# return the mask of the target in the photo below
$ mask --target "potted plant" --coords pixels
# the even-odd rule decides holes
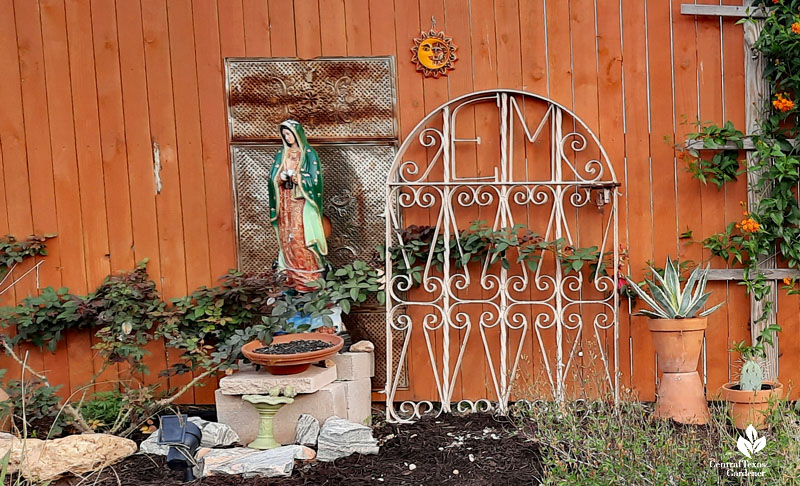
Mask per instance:
[[[671,418],[680,423],[706,424],[710,417],[701,380],[697,371],[697,367],[707,323],[706,317],[719,308],[722,303],[703,311],[711,293],[705,291],[707,280],[708,268],[696,267],[692,272],[686,284],[682,286],[679,270],[668,256],[663,276],[655,269],[650,267],[654,280],[645,279],[649,292],[637,285],[630,286],[633,291],[651,309],[638,312],[648,317],[648,325],[658,357],[658,363],[663,373],[657,392],[655,416],[665,418]]]
[[[730,382],[723,385],[721,391],[721,397],[730,403],[729,410],[729,415],[734,426],[739,429],[745,429],[750,425],[757,429],[766,429],[766,419],[771,403],[783,397],[783,385],[777,381],[763,381],[764,374],[762,364],[766,356],[766,344],[773,345],[772,334],[782,329],[776,324],[770,324],[764,328],[757,337],[754,345],[746,345],[744,341],[736,343],[731,350],[740,353],[742,364],[738,382]]]

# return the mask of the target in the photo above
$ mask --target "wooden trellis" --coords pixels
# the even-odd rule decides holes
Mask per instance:
[[[741,6],[683,4],[680,12],[685,15],[710,16],[737,19],[749,17],[755,21],[744,23],[745,73],[745,133],[749,135],[755,134],[759,129],[762,109],[769,97],[769,87],[764,78],[764,58],[754,46],[762,30],[765,13],[762,9],[753,7],[754,0],[744,0]],[[753,342],[765,327],[777,322],[778,309],[777,288],[777,281],[787,277],[797,277],[798,271],[794,269],[776,269],[776,258],[774,253],[760,256],[757,265],[758,271],[766,277],[769,288],[763,299],[759,300],[751,295],[750,304],[751,338]],[[748,208],[753,209],[770,190],[770,186],[766,183],[759,188],[757,184],[761,176],[763,170],[752,170],[758,163],[752,142],[747,139],[743,146],[743,150],[747,151]],[[775,345],[766,349],[767,355],[765,370],[765,378],[776,379],[778,375],[778,337],[775,335]],[[709,272],[709,280],[738,281],[744,280],[744,269],[714,269]],[[688,141],[687,147],[699,150],[704,148],[701,141]],[[761,320],[766,302],[771,302],[770,312]],[[739,149],[732,144],[728,148]]]

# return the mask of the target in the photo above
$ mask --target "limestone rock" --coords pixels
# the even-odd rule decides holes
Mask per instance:
[[[199,464],[199,475],[206,476],[220,474],[242,475],[246,478],[255,476],[274,477],[287,477],[291,475],[295,459],[306,460],[313,460],[316,452],[306,447],[298,445],[290,445],[268,450],[258,450],[246,448],[220,449],[212,449],[198,454]]]
[[[372,377],[374,374],[374,354],[365,352],[347,352],[335,354],[331,359],[335,362],[337,373],[337,381],[352,381]]]
[[[296,438],[295,443],[306,446],[316,446],[318,437],[320,430],[320,425],[318,420],[314,416],[307,414],[301,414],[298,420],[296,431]]]
[[[50,440],[34,442],[27,440],[25,446],[27,450],[22,450],[22,441],[18,440],[18,450],[22,461],[17,463],[22,475],[27,479],[34,481],[44,481],[53,480],[69,474],[80,475],[106,467],[136,452],[137,448],[136,443],[131,440],[107,434],[81,434]],[[12,456],[17,454],[12,448]]]
[[[219,380],[219,390],[226,395],[266,395],[277,387],[284,389],[289,386],[297,393],[313,393],[333,382],[337,376],[335,368],[327,368],[312,366],[300,373],[289,375],[274,375],[265,371],[240,371]]]
[[[12,419],[14,412],[13,404],[12,404],[6,391],[0,388],[0,402],[6,410],[5,409],[5,414],[0,420],[0,431],[5,432],[11,431],[12,427]]]
[[[372,437],[372,429],[364,425],[353,423],[338,417],[330,417],[323,425],[318,440],[318,451],[317,459],[321,461],[330,461],[356,453],[365,454],[377,454],[379,450],[377,440]]]
[[[358,352],[369,353],[374,352],[375,347],[373,343],[366,340],[362,340],[350,346],[349,351],[352,352]]]
[[[12,473],[18,470],[24,456],[42,445],[43,440],[31,438],[24,440],[18,438],[12,434],[4,432],[0,434],[0,457],[4,457],[7,452],[11,449],[11,454],[9,458],[9,463],[8,472]]]
[[[195,424],[200,428],[202,435],[200,447],[206,447],[211,448],[216,447],[229,446],[239,442],[240,439],[236,432],[229,426],[221,423],[207,421],[197,417],[189,417],[188,421]],[[140,453],[163,455],[167,455],[169,447],[158,445],[158,429],[140,444]]]

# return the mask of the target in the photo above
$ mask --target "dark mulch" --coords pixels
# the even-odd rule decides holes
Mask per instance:
[[[385,424],[375,430],[375,436],[382,443],[380,455],[355,455],[329,463],[296,464],[294,472],[290,478],[257,478],[245,479],[233,476],[204,477],[191,485],[213,486],[234,485],[240,486],[339,485],[353,486],[382,484],[391,485],[516,485],[539,484],[542,474],[539,447],[518,434],[513,424],[506,419],[483,414],[473,414],[465,416],[443,416],[439,418],[428,418],[412,424]],[[171,486],[182,484],[180,474],[167,470],[162,457],[134,455],[101,474],[99,480],[95,477],[85,483],[100,486]]]
[[[303,353],[321,350],[331,347],[332,343],[320,340],[305,340],[301,339],[282,343],[274,343],[268,346],[258,348],[254,350],[255,353],[260,354],[273,354],[282,355],[299,353]]]

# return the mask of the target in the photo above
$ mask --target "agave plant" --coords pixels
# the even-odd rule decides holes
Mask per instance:
[[[710,265],[705,268],[698,266],[692,272],[685,286],[681,287],[679,272],[672,260],[668,256],[663,278],[656,269],[650,267],[655,281],[645,279],[650,291],[650,295],[638,285],[630,285],[630,287],[642,301],[648,304],[652,310],[641,310],[639,314],[658,319],[679,319],[696,317],[705,317],[721,307],[723,303],[701,312],[711,294],[705,291],[708,273]]]

